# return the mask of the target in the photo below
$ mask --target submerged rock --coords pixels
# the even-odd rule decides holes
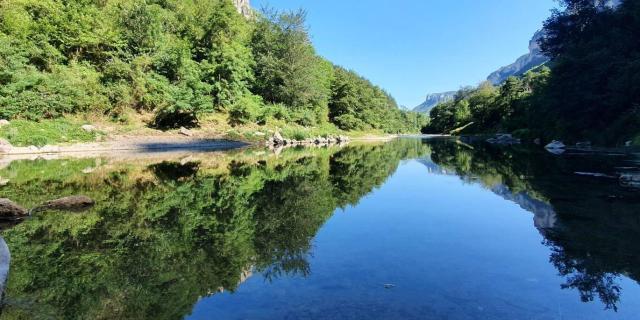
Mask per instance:
[[[83,196],[70,196],[54,200],[48,201],[44,203],[33,209],[33,211],[54,210],[65,211],[78,212],[82,212],[90,209],[95,205],[95,201],[89,197]]]
[[[496,134],[495,137],[487,139],[486,141],[491,144],[507,145],[520,144],[522,140],[513,137],[511,134]]]
[[[545,149],[551,153],[556,154],[561,154],[565,152],[566,145],[560,141],[554,140],[553,141],[545,146]]]
[[[620,175],[619,180],[621,185],[623,186],[636,188],[640,188],[640,173],[624,173]]]
[[[0,198],[0,220],[13,220],[25,218],[29,215],[28,210],[16,204],[12,201],[4,198]]]

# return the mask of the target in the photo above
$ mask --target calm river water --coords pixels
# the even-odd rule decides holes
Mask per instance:
[[[341,148],[289,149],[277,154],[270,151],[249,149],[227,152],[165,153],[137,157],[0,161],[0,197],[27,209],[34,208],[32,219],[4,224],[2,234],[11,254],[10,270],[4,293],[0,319],[498,319],[638,319],[640,310],[640,192],[628,178],[640,173],[640,159],[631,154],[571,153],[552,155],[536,148],[467,144],[447,139],[401,139],[382,144],[352,144]],[[96,204],[89,208],[42,206],[46,201],[77,195],[89,196]]]

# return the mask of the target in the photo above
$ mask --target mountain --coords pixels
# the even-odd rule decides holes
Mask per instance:
[[[543,37],[544,33],[540,30],[535,33],[529,44],[529,52],[519,58],[512,64],[505,66],[490,74],[487,79],[489,81],[495,85],[498,85],[505,81],[509,76],[519,76],[536,67],[549,61],[549,58],[544,55],[541,50],[538,41]],[[453,100],[456,91],[449,91],[451,92],[436,93],[427,95],[426,101],[414,108],[414,111],[428,113],[437,105],[441,103]],[[611,2],[616,0],[607,0]]]
[[[499,69],[488,76],[487,80],[496,85],[500,84],[506,80],[509,76],[519,76],[536,67],[549,61],[549,58],[543,54],[539,45],[538,41],[543,37],[544,33],[540,30],[535,33],[529,44],[529,53],[526,54],[517,59],[514,63]]]
[[[432,94],[428,94],[424,102],[418,106],[413,109],[416,112],[429,113],[436,105],[453,100],[456,93],[456,91],[450,91],[448,92],[436,93]]]

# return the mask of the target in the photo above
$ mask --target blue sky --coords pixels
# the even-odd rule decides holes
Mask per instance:
[[[354,70],[386,89],[397,99],[399,104],[412,108],[422,102],[426,94],[457,89],[464,85],[476,85],[499,67],[512,63],[518,57],[527,52],[528,42],[534,32],[542,27],[542,23],[550,14],[550,10],[557,4],[552,0],[252,0],[252,6],[259,9],[265,4],[277,9],[305,9],[308,13],[308,21],[313,41],[319,54],[337,64]]]

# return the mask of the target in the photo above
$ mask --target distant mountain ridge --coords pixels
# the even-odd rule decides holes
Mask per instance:
[[[538,30],[529,43],[529,53],[526,54],[520,57],[512,64],[502,67],[488,76],[487,80],[493,84],[498,85],[505,81],[508,78],[512,76],[519,76],[536,67],[549,61],[549,59],[542,51],[538,42],[543,38],[544,34],[543,30]]]
[[[486,80],[495,85],[499,85],[511,76],[519,76],[534,68],[543,64],[549,61],[549,58],[542,53],[540,46],[538,42],[544,35],[543,30],[538,30],[529,42],[529,53],[526,54],[520,57],[512,64],[502,67],[488,76]],[[425,102],[414,108],[414,111],[419,112],[428,113],[437,105],[441,103],[453,100],[456,91],[450,91],[448,92],[428,94]]]
[[[447,92],[428,94],[424,102],[418,106],[414,108],[414,111],[419,112],[425,113],[429,113],[434,107],[441,103],[448,102],[453,100],[457,91],[449,91]]]

